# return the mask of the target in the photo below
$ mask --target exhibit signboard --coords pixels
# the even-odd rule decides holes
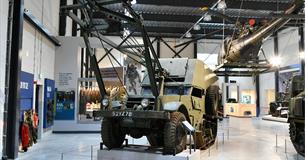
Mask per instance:
[[[20,110],[21,112],[32,109],[33,105],[33,90],[34,76],[33,74],[21,71],[20,78]]]
[[[74,120],[75,102],[75,91],[56,91],[56,109],[55,120]]]
[[[55,81],[50,79],[45,79],[44,94],[44,115],[43,124],[43,128],[48,128],[53,125],[54,119],[54,101],[55,95],[54,97],[55,91]]]

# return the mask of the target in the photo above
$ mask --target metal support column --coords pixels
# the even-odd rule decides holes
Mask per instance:
[[[72,36],[77,36],[77,23],[74,21],[72,21]],[[75,10],[77,9],[73,10],[73,13],[78,16],[77,10]],[[77,0],[73,0],[73,4],[77,4]]]
[[[224,101],[226,103],[228,97],[229,96],[229,86],[225,86],[226,87],[226,93],[225,92],[226,96],[225,97],[226,99]],[[229,83],[229,76],[228,75],[225,75],[225,77],[224,77],[224,81],[226,85],[227,83]],[[228,71],[228,69],[225,69],[225,72],[227,72]],[[224,93],[223,94],[224,94]]]
[[[301,63],[301,75],[304,76],[305,76],[305,61],[304,57],[305,53],[304,46],[305,46],[304,37],[304,24],[302,24],[299,28],[299,37],[300,35],[299,44],[299,53],[302,54]]]
[[[85,52],[85,78],[89,78],[89,72],[90,58],[89,51],[86,47]],[[89,82],[85,82],[85,86],[88,87],[89,87]]]
[[[81,74],[80,72],[81,78],[84,78],[84,48],[82,48],[81,51]]]
[[[24,10],[24,0],[13,0],[9,2],[10,7],[9,12],[8,23],[7,60],[6,73],[5,94],[6,96],[4,112],[4,124],[3,145],[4,143],[3,152],[3,159],[15,159],[18,157],[19,137],[19,130],[20,108],[20,101],[19,97],[20,91],[20,80],[21,60],[20,51],[22,47],[23,32]]]
[[[194,53],[193,58],[197,59],[197,53],[198,55],[197,51],[198,53],[198,49],[197,46],[198,48],[197,42],[196,40],[193,44],[194,46]]]
[[[64,14],[60,14],[59,21],[59,36],[65,36],[66,32],[66,22],[67,16]],[[67,4],[67,0],[60,0],[60,6],[66,6]]]
[[[278,94],[277,94],[279,91],[279,69],[278,66],[275,70],[275,94],[276,92],[275,99],[279,98],[278,97]],[[276,56],[280,55],[279,54],[278,48],[279,50],[278,42],[278,32],[275,32],[274,35],[274,55]]]
[[[99,67],[94,50],[91,46],[89,40],[88,33],[84,32],[83,34],[84,34],[83,36],[86,47],[86,54],[90,56],[90,65],[92,69],[94,72],[98,85],[100,94],[101,94],[101,97],[103,100],[106,95],[106,91],[104,83],[102,77]],[[88,63],[88,62],[89,61],[85,62]]]
[[[157,37],[157,57],[160,58],[161,52],[160,54],[161,50],[160,37]]]
[[[256,116],[259,117],[260,113],[260,79],[258,74],[255,78],[257,79],[255,79],[256,89]]]

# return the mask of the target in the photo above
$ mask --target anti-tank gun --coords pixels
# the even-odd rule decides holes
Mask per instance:
[[[240,31],[240,35],[232,37],[225,39],[224,44],[223,42],[222,48],[219,54],[219,65],[230,63],[238,62],[244,60],[254,60],[256,59],[261,48],[262,42],[264,39],[270,36],[277,30],[290,21],[290,19],[285,17],[281,17],[283,18],[278,18],[264,24],[253,32],[254,33],[248,33],[245,35],[241,32]],[[298,13],[302,6],[304,2],[301,0],[295,0],[293,4],[283,13],[283,15],[287,15],[295,13]]]

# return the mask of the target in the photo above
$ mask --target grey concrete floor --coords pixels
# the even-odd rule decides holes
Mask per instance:
[[[237,118],[231,117],[219,123],[218,132],[218,138],[215,144],[209,149],[201,151],[201,159],[208,160],[295,160],[293,159],[305,160],[305,158],[297,155],[290,141],[288,131],[288,124],[261,120],[261,118]],[[90,160],[92,154],[92,159],[96,159],[97,155],[97,150],[99,149],[100,135],[98,134],[58,134],[46,133],[41,141],[32,147],[25,153],[19,153],[19,159],[22,160],[79,160]],[[146,138],[138,139],[133,139],[129,137],[129,143],[148,145]],[[276,136],[277,138],[277,148],[276,145]],[[285,140],[286,142],[286,150],[285,147]]]

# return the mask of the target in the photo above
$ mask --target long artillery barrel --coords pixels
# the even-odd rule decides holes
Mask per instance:
[[[243,55],[247,54],[247,50],[250,49],[256,45],[261,43],[266,37],[270,36],[273,32],[277,30],[287,23],[288,23],[290,19],[289,18],[285,18],[281,18],[275,19],[266,24],[250,35],[232,40],[228,40],[224,42],[223,50],[221,54],[222,63],[238,61]],[[301,0],[295,0],[291,7],[287,9],[284,13],[285,14],[290,14],[299,11],[299,10],[304,2]]]

